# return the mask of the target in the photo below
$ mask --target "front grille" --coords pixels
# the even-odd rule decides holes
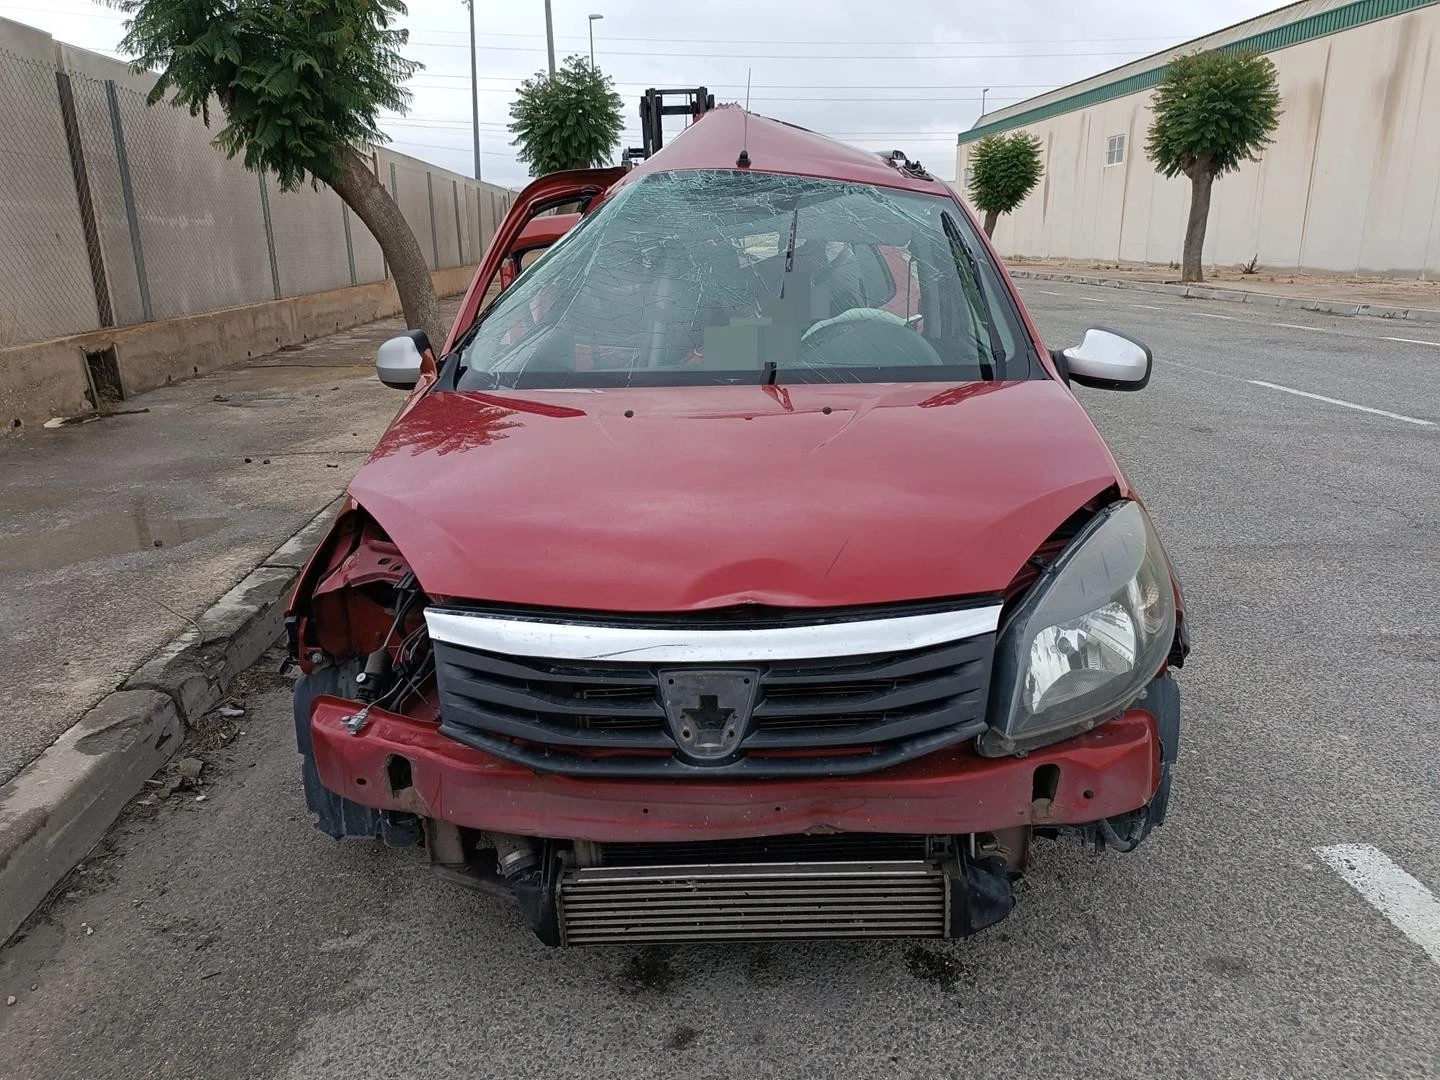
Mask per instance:
[[[729,662],[722,664],[559,659],[507,654],[434,639],[443,733],[457,740],[539,770],[600,776],[697,775],[737,772],[755,776],[841,775],[872,771],[975,736],[983,727],[994,642],[994,632],[912,649],[855,656]],[[666,715],[660,674],[738,667],[759,676],[752,712],[735,752],[717,761],[696,761],[683,754]]]
[[[768,939],[875,937],[944,937],[947,925],[947,880],[942,868],[932,862],[898,861],[863,863],[776,863],[584,868],[564,871],[557,888],[561,938],[566,945],[589,945]]]

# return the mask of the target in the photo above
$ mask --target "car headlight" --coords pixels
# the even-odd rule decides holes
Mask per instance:
[[[999,756],[1051,742],[1096,725],[1132,703],[1152,680],[1168,655],[1175,633],[1176,611],[1167,561],[1148,515],[1135,502],[1120,502],[1101,512],[1042,575],[1002,628],[995,656],[988,729],[977,743],[981,753]]]

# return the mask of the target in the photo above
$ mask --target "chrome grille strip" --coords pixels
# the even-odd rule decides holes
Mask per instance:
[[[898,617],[825,622],[799,626],[726,629],[610,626],[491,615],[434,607],[425,609],[430,640],[505,655],[584,661],[606,660],[648,663],[735,663],[872,655],[918,649],[995,632],[1002,607],[994,605]]]

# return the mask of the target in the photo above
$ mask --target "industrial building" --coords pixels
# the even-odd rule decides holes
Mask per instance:
[[[1171,57],[1216,48],[1253,50],[1267,55],[1276,67],[1283,112],[1274,140],[1258,161],[1216,181],[1204,252],[1205,265],[1234,265],[1257,257],[1262,266],[1337,273],[1440,278],[1440,0],[1305,0],[986,115],[959,137],[956,176],[964,182],[974,143],[987,134],[1025,129],[1040,139],[1045,176],[1016,213],[1001,218],[993,239],[1004,256],[1162,264],[1179,261],[1190,196],[1189,179],[1161,177],[1145,154],[1153,90]]]

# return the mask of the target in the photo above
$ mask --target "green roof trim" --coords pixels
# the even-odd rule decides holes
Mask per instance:
[[[1433,4],[1438,0],[1357,0],[1353,3],[1282,25],[1219,47],[1217,51],[1227,52],[1248,51],[1267,53],[1385,19]],[[1146,90],[1158,84],[1168,65],[1161,65],[1116,81],[1092,88],[1006,118],[973,128],[959,135],[956,145],[964,145],[987,135],[1022,127],[1062,114]]]

